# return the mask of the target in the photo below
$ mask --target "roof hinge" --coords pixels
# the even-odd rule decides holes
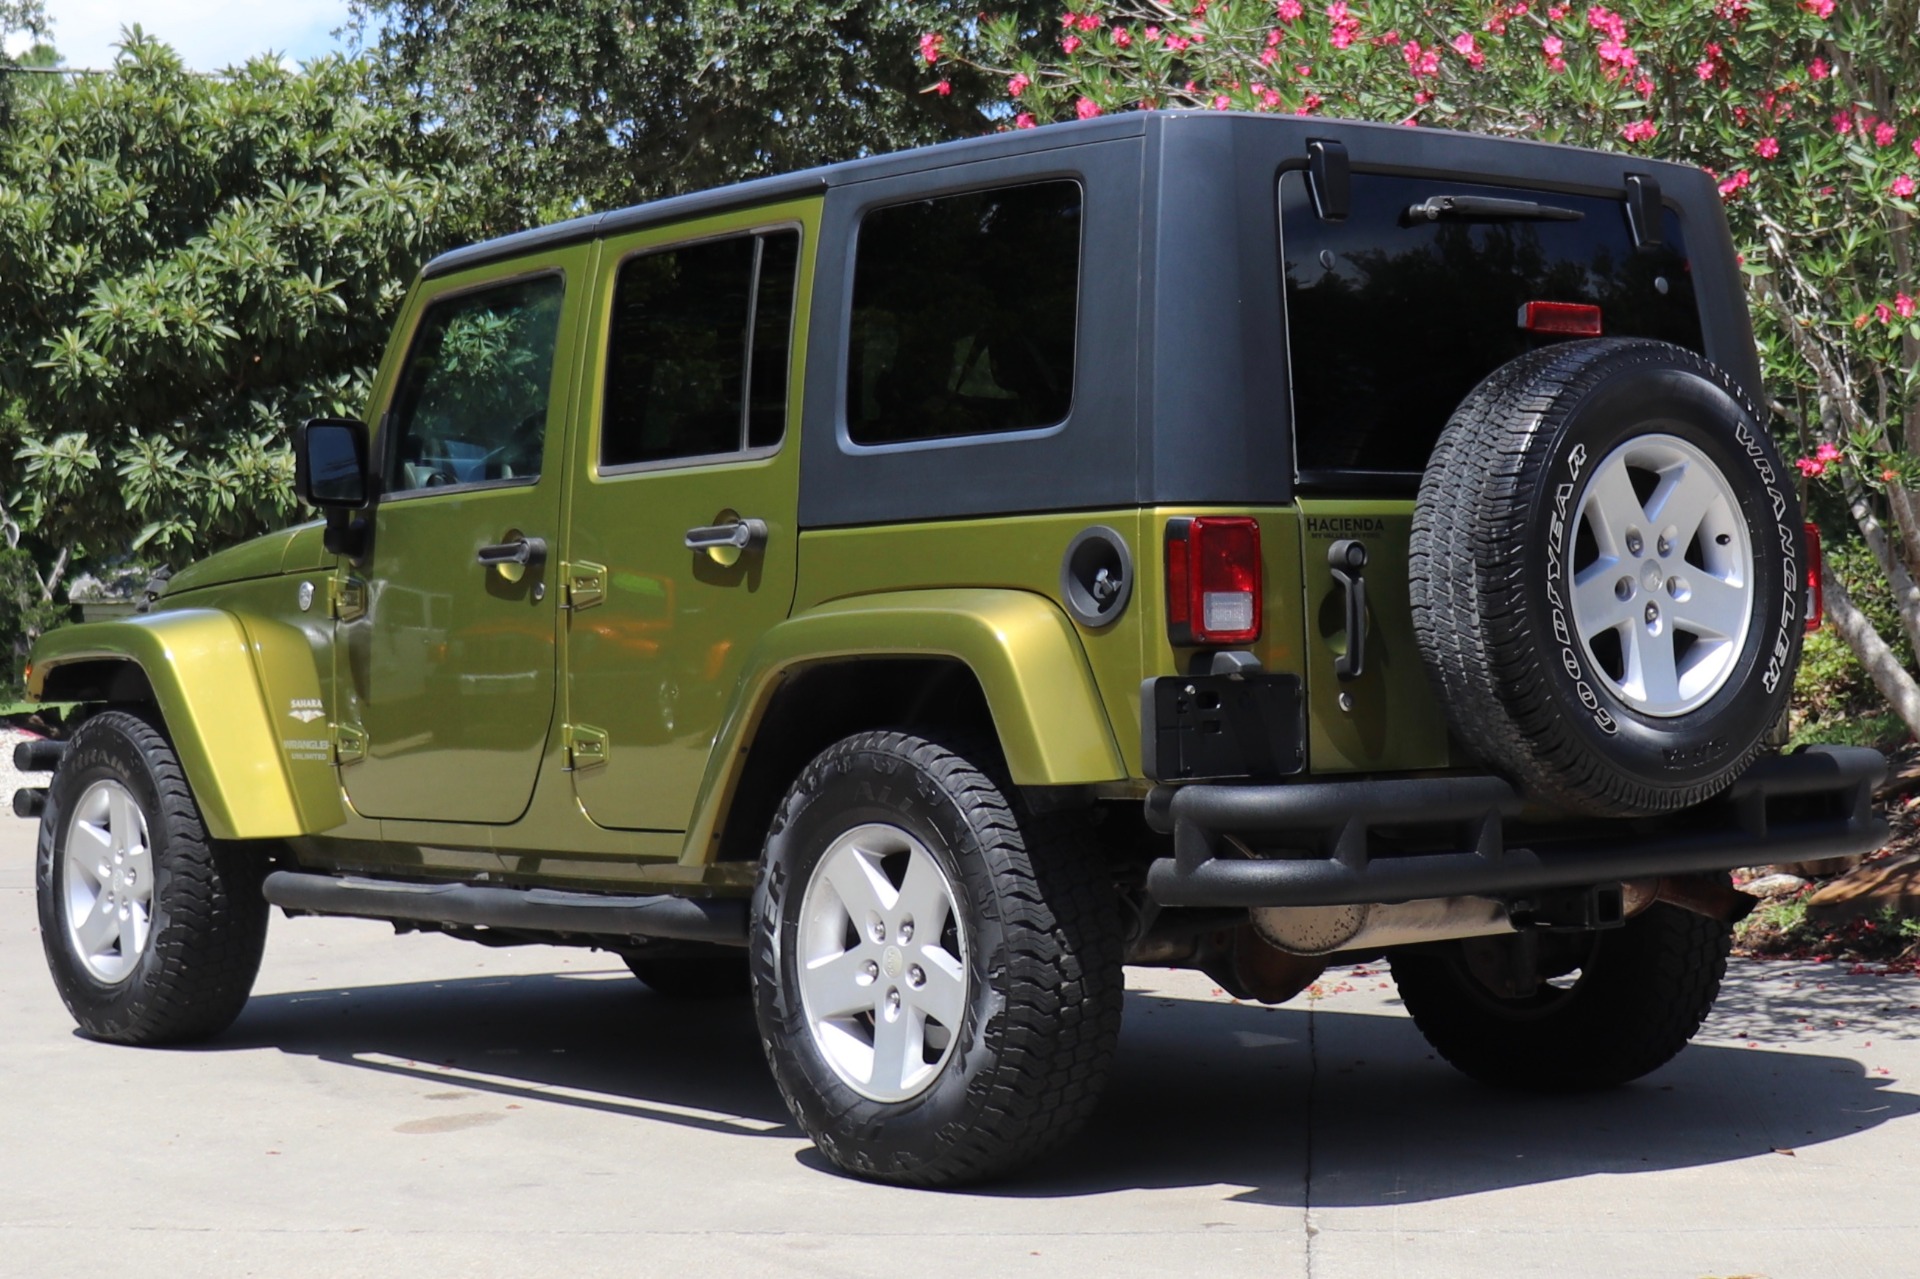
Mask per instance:
[[[367,610],[367,585],[362,579],[350,576],[336,576],[329,579],[328,600],[330,615],[339,620],[348,621],[364,616]]]
[[[363,730],[349,725],[335,723],[331,727],[333,761],[337,766],[358,762],[365,757],[366,736]]]

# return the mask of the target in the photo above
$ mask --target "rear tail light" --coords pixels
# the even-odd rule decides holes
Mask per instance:
[[[1805,610],[1805,628],[1808,633],[1819,629],[1824,619],[1824,597],[1822,583],[1823,554],[1820,532],[1813,522],[1806,522],[1804,526],[1807,566]]]
[[[1534,301],[1523,303],[1518,316],[1518,326],[1530,332],[1547,334],[1596,337],[1602,335],[1602,309],[1598,305]]]
[[[1263,619],[1262,572],[1258,521],[1245,517],[1194,517],[1169,520],[1166,535],[1167,600],[1170,641],[1177,646],[1212,646],[1246,644],[1259,639]]]

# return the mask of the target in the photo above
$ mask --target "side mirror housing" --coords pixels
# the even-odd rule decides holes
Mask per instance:
[[[307,421],[297,432],[295,444],[295,492],[302,501],[329,512],[366,509],[373,496],[368,469],[369,439],[365,423],[356,420],[320,418]]]

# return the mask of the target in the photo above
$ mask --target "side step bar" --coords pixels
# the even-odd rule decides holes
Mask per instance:
[[[592,937],[662,939],[744,946],[747,942],[748,902],[742,898],[689,898],[673,896],[616,896],[559,890],[381,880],[277,870],[266,877],[262,889],[269,903],[294,912],[493,928]]]

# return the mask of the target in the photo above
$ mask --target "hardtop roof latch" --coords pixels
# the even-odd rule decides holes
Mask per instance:
[[[1662,242],[1661,229],[1663,205],[1660,185],[1653,176],[1641,174],[1629,174],[1625,176],[1626,192],[1626,207],[1631,232],[1636,249],[1647,250],[1659,247]]]
[[[1324,139],[1313,139],[1308,142],[1310,185],[1318,217],[1324,221],[1344,221],[1350,211],[1350,167],[1347,149],[1342,142]]]

